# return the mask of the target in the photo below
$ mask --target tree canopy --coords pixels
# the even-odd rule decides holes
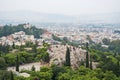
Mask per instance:
[[[5,36],[7,36],[16,32],[23,31],[28,35],[34,35],[35,38],[40,38],[40,35],[44,33],[44,30],[43,29],[39,29],[34,26],[31,26],[31,28],[24,28],[24,24],[20,24],[16,26],[8,25],[6,25],[1,28],[0,29],[0,37]]]

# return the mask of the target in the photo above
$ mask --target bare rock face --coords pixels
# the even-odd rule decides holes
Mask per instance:
[[[82,50],[81,48],[77,48],[72,46],[66,45],[51,45],[49,50],[47,51],[50,53],[51,61],[50,59],[50,64],[53,64],[51,63],[58,65],[63,65],[65,61],[66,50],[68,46],[70,50],[71,66],[74,68],[80,67],[79,66],[82,61],[85,61],[86,56],[85,58],[86,54],[86,50]]]

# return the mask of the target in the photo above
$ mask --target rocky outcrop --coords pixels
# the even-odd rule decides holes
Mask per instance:
[[[51,58],[50,63],[51,65],[53,63],[57,65],[61,65],[64,64],[65,61],[66,49],[68,46],[70,49],[70,54],[71,62],[71,66],[74,68],[79,67],[80,63],[80,62],[85,61],[86,56],[85,58],[86,55],[86,50],[80,49],[82,48],[77,48],[72,46],[66,45],[51,45],[48,51],[50,55]]]

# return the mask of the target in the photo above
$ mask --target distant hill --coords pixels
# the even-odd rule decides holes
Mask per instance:
[[[0,23],[3,22],[7,22],[8,23],[12,22],[15,23],[16,21],[16,23],[20,22],[21,23],[26,22],[34,23],[38,23],[42,22],[40,23],[51,22],[72,22],[76,20],[74,20],[75,18],[74,17],[65,15],[57,14],[53,14],[43,13],[28,11],[14,11],[10,12],[0,12],[0,16],[1,22]]]
[[[115,13],[107,13],[95,14],[87,15],[79,16],[77,17],[79,22],[81,22],[86,23],[84,22],[91,23],[110,23],[108,24],[114,23],[112,24],[116,23],[120,23],[120,12],[115,12],[117,13],[113,12]]]
[[[26,24],[20,24],[16,26],[8,25],[6,25],[0,28],[0,37],[5,36],[7,36],[16,32],[23,31],[28,35],[34,35],[35,38],[40,38],[40,35],[44,33],[45,31],[46,30],[36,28],[35,26],[31,26],[30,28],[25,28],[24,25]]]
[[[74,16],[60,14],[44,13],[37,12],[31,11],[9,11],[7,12],[0,12],[0,24],[5,24],[16,23],[16,24],[20,23],[29,22],[33,24],[36,23],[52,23],[50,22],[54,23],[52,22],[57,23],[120,23],[120,12],[113,13],[109,13],[95,14],[87,15],[89,14],[77,15],[72,15]]]

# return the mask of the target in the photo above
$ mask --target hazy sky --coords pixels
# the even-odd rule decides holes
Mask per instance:
[[[87,14],[105,13],[114,12],[120,12],[120,0],[0,0],[0,11],[10,11],[23,10],[27,10],[40,12],[47,13],[52,13],[65,14],[72,15]]]

